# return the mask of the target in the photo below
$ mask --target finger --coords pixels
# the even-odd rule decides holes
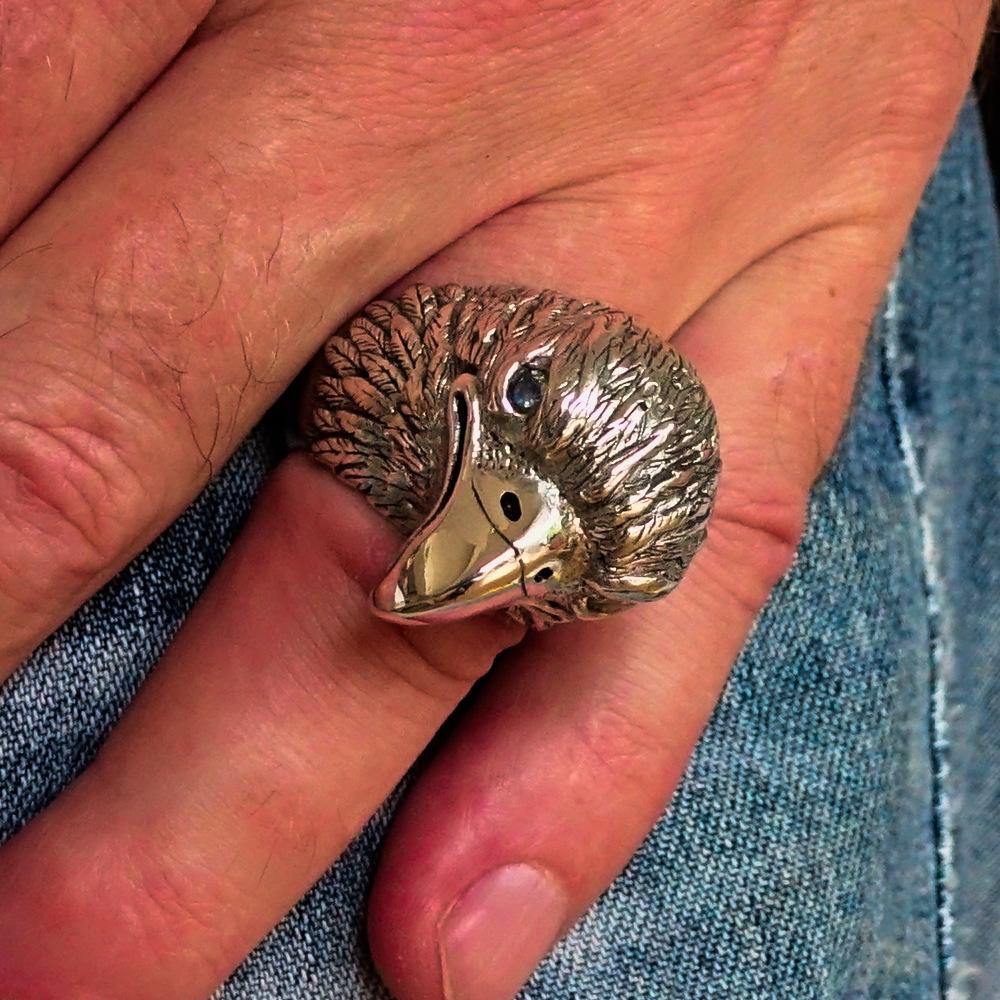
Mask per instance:
[[[408,796],[389,833],[370,903],[369,936],[377,967],[400,1000],[503,1000],[513,995],[541,958],[620,871],[667,803],[759,608],[791,560],[804,516],[806,493],[839,432],[875,292],[890,266],[888,255],[866,268],[855,241],[834,233],[786,251],[745,274],[716,298],[674,339],[705,380],[718,412],[724,471],[708,541],[677,590],[666,600],[601,623],[583,623],[546,632],[507,655]],[[830,310],[830,287],[838,290],[836,314]]]
[[[197,609],[93,765],[68,791],[0,851],[0,995],[17,997],[200,998],[207,995],[340,853],[497,651],[520,634],[507,619],[403,632],[370,614],[368,592],[399,542],[361,498],[304,458],[292,458],[270,480],[244,531]]]
[[[271,4],[200,39],[0,250],[0,562],[0,675],[14,666],[37,642],[178,513],[339,321],[395,278],[470,227],[523,196],[595,167],[572,148],[539,152],[540,137],[552,131],[552,106],[544,94],[561,81],[557,67],[518,72],[525,55],[505,34],[470,47],[431,12],[408,20],[385,5],[338,6],[335,19],[324,4],[304,3],[290,19],[282,4]],[[480,94],[482,45],[494,55],[496,84]],[[559,111],[572,115],[586,104],[585,95]],[[560,15],[546,31],[566,28]]]
[[[120,938],[111,933],[120,923],[123,913],[127,922],[137,910],[147,914],[152,910],[159,914],[161,907],[130,907],[127,901],[137,898],[127,894],[128,885],[162,887],[163,883],[149,877],[149,872],[164,873],[168,891],[159,893],[160,900],[179,884],[183,891],[172,894],[180,903],[172,908],[168,897],[166,909],[175,915],[174,925],[180,924],[180,931],[169,932],[161,938],[154,938],[154,962],[165,952],[172,962],[175,955],[181,956],[162,980],[156,978],[157,968],[148,973],[149,961],[137,972],[127,964],[128,955],[122,962],[123,995],[145,995],[157,995],[156,990],[169,980],[176,990],[176,983],[189,980],[177,970],[191,967],[216,969],[225,963],[220,956],[245,945],[225,939],[217,954],[209,955],[207,961],[199,949],[205,941],[209,945],[218,940],[219,928],[223,928],[222,935],[226,937],[235,897],[246,898],[249,880],[240,859],[246,856],[261,861],[254,878],[266,881],[275,863],[282,872],[281,861],[291,853],[281,842],[274,852],[261,850],[254,838],[244,839],[240,833],[248,823],[248,815],[236,808],[236,861],[228,849],[233,832],[201,839],[201,835],[219,813],[217,803],[245,802],[248,790],[255,790],[258,774],[251,765],[250,771],[236,770],[240,791],[234,795],[228,783],[211,781],[226,759],[217,747],[210,759],[199,758],[200,765],[191,772],[181,769],[180,773],[168,775],[162,769],[149,771],[164,754],[138,756],[145,770],[140,779],[128,767],[133,755],[120,750],[116,756],[109,748],[111,763],[105,766],[104,780],[92,779],[90,784],[81,783],[87,794],[80,793],[76,801],[72,796],[56,806],[41,823],[28,828],[14,844],[20,845],[18,854],[12,851],[10,864],[0,857],[5,894],[18,908],[18,916],[7,918],[1,926],[5,931],[20,921],[18,935],[12,938],[20,954],[37,959],[53,978],[70,975],[58,955],[46,952],[31,929],[47,918],[51,927],[53,913],[44,909],[44,898],[47,887],[39,872],[37,858],[50,844],[61,845],[56,859],[66,860],[65,846],[79,839],[85,846],[84,857],[72,858],[73,862],[97,858],[105,860],[105,870],[109,872],[107,881],[102,881],[104,873],[92,874],[83,883],[90,889],[77,896],[71,887],[54,900],[58,917],[64,926],[73,931],[82,930],[91,953],[88,967],[86,955],[78,956],[87,975],[95,975],[96,957],[102,948],[116,959],[121,957],[112,953]],[[155,725],[133,727],[132,733],[150,732],[157,737],[161,747],[168,746],[182,763],[193,739],[192,731],[184,725],[184,714],[189,711],[190,692],[197,693],[200,684],[204,684],[204,658],[199,655],[197,672],[190,668],[183,684],[165,687],[176,711],[152,717]],[[137,801],[139,805],[139,824],[129,824],[117,837],[88,839],[88,828],[93,825],[93,817],[105,810],[116,820],[121,813],[117,808],[108,809],[110,802],[99,797],[102,788],[110,787],[113,793],[116,786],[124,790],[120,801]],[[242,675],[239,684],[225,691],[221,707],[213,704],[213,710],[220,710],[224,734],[240,736],[243,713],[238,707],[245,688],[253,688]],[[345,730],[354,748],[370,743],[373,732],[381,736],[383,728],[391,730],[400,723],[390,712],[373,723],[369,718],[362,718],[364,725],[354,728],[338,716],[335,721],[339,730]],[[251,632],[258,640],[248,651],[239,646],[236,651],[249,665],[259,668],[253,679],[259,678],[266,663],[274,662],[267,652],[267,646],[285,648],[283,635],[275,633],[261,635]],[[148,784],[149,773],[169,790],[170,808],[159,811],[141,796],[141,788]],[[99,906],[98,922],[106,932],[99,938],[82,926],[94,919],[91,897],[96,892],[103,899],[102,893],[109,892],[109,898],[118,900],[119,905],[108,911]],[[269,609],[267,602],[275,603],[270,592],[254,590],[251,604],[241,606],[243,614],[239,621],[239,630],[245,630],[251,608],[259,615],[261,606]],[[193,864],[187,865],[183,851],[178,851],[177,841],[193,830],[196,844],[206,843],[210,847],[203,856],[196,846]],[[165,827],[167,814],[181,816],[181,823],[168,828],[167,842],[154,843],[151,851],[147,851],[150,839],[148,831],[155,830],[157,819]],[[287,723],[297,730],[301,723],[300,710],[278,701],[283,725]],[[17,966],[11,964],[11,976],[20,976],[22,982],[38,976],[37,966],[29,966],[26,958]],[[301,829],[307,820],[285,807],[275,821],[265,808],[265,818],[270,818],[277,826],[291,812],[293,825]],[[375,648],[368,633],[350,637],[350,648],[361,646],[368,651]],[[221,621],[227,631],[237,632],[236,625],[215,607],[213,621]],[[244,756],[260,744],[247,739],[235,741]],[[226,874],[236,869],[236,889],[232,895],[226,890]],[[326,796],[317,811],[323,817],[340,810],[330,806]],[[294,804],[304,795],[302,787],[293,781],[293,791],[288,800]],[[123,844],[128,862],[124,876],[116,861]],[[210,974],[195,972],[190,979],[197,983],[208,981]],[[310,632],[291,619],[292,635]],[[348,792],[363,801],[367,791],[349,787]],[[184,739],[175,743],[163,742],[173,735],[176,727]],[[317,804],[306,796],[304,800],[311,817]],[[237,920],[238,935],[245,933],[246,923]],[[139,976],[140,988],[133,988],[131,975]],[[208,805],[199,797],[202,789],[207,789]],[[180,854],[180,866],[170,864],[172,857]],[[316,870],[304,863],[302,867],[309,876]],[[275,698],[270,687],[266,689],[268,703]],[[265,891],[262,895],[268,907],[273,902]],[[182,801],[191,803],[190,811],[179,807]],[[289,768],[282,759],[281,774],[288,773]],[[345,700],[344,707],[354,710],[353,701]],[[259,914],[247,921],[271,919]],[[191,647],[196,653],[201,649],[200,640]],[[142,863],[150,853],[153,858],[147,866]],[[278,583],[286,587],[290,584],[279,576]],[[197,883],[193,891],[184,891],[191,883]],[[307,846],[301,853],[311,855],[306,836]],[[320,705],[330,715],[330,704]],[[220,851],[225,853],[225,863],[219,860]],[[139,892],[139,899],[145,899],[150,894]],[[87,918],[78,915],[88,907]],[[194,930],[189,925],[193,923],[203,925]],[[312,746],[315,741],[307,738],[306,746]],[[63,826],[59,821],[61,814],[67,821]],[[229,588],[234,589],[235,580],[229,580]],[[264,726],[257,729],[269,732],[271,727]],[[194,711],[199,718],[208,712]],[[300,746],[293,737],[290,741],[293,746]],[[282,745],[288,737],[275,741]],[[60,872],[76,866],[68,864]],[[310,536],[310,544],[315,546],[315,539]],[[169,835],[171,828],[175,832],[172,840]],[[177,777],[178,784],[167,780]],[[31,864],[32,856],[36,858],[35,867]],[[405,698],[395,708],[401,709]],[[98,863],[91,861],[91,871]],[[349,673],[348,678],[353,681],[354,673]],[[179,867],[182,875],[175,879]],[[146,925],[140,918],[137,922],[142,926]],[[220,815],[227,816],[224,807]],[[302,574],[294,574],[297,581]],[[356,537],[357,529],[350,533]],[[285,663],[284,656],[278,662]],[[311,564],[308,568],[319,569]]]
[[[516,649],[480,688],[472,706],[405,799],[384,847],[369,910],[369,937],[377,966],[395,995],[404,1000],[500,1000],[512,996],[546,952],[618,873],[667,804],[760,606],[791,561],[803,521],[808,490],[840,433],[868,325],[917,197],[939,146],[940,124],[926,133],[917,162],[900,163],[888,212],[875,215],[848,205],[840,218],[756,259],[684,324],[674,341],[699,369],[718,410],[723,456],[722,482],[707,544],[671,598],[608,622],[555,630]],[[528,206],[441,254],[417,275],[424,280],[507,280],[561,285],[559,273],[570,275],[578,294],[598,294],[644,312],[653,326],[669,331],[669,310],[657,305],[655,280],[616,283],[614,268],[596,266],[585,239],[539,261],[530,256],[556,215]],[[963,75],[956,69],[950,106],[959,101]],[[658,286],[669,296],[671,274],[665,266]]]
[[[614,31],[573,3],[538,16],[529,5],[491,17],[465,5],[338,5],[334,17],[326,3],[272,3],[224,16],[200,37],[0,251],[0,614],[0,674],[11,666],[176,515],[316,348],[327,331],[386,284],[482,220],[539,192],[550,192],[530,210],[548,215],[544,256],[566,263],[583,246],[604,243],[606,275],[580,285],[644,316],[657,267],[671,276],[663,328],[673,329],[735,272],[805,227],[828,224],[831,192],[815,180],[828,140],[809,141],[822,117],[791,94],[769,98],[789,110],[782,134],[801,126],[780,183],[762,187],[753,179],[774,169],[775,152],[744,100],[721,101],[711,143],[693,107],[705,98],[705,60],[719,65],[727,45],[745,45],[756,61],[782,25],[750,19],[732,35],[715,31],[714,4],[687,6],[670,25],[698,44],[678,47],[666,73],[649,73],[641,52],[620,39],[652,30],[645,4],[630,9]],[[833,59],[809,77],[821,83],[841,65]],[[609,94],[596,115],[592,94]]]
[[[177,53],[211,5],[211,0],[178,0],[135,2],[128,0],[42,0],[6,0],[0,7],[0,192],[0,241],[13,228]]]
[[[460,629],[399,632],[369,617],[362,580],[384,566],[391,544],[361,500],[344,492],[319,471],[294,460],[276,478],[208,595],[91,771],[0,853],[0,937],[10,944],[0,984],[30,993],[42,984],[55,995],[85,993],[99,983],[107,996],[177,996],[177,983],[201,996],[232,967],[335,855],[508,637],[498,624],[468,624]]]
[[[291,40],[275,15],[233,25],[189,50],[161,82],[4,247],[0,264],[0,518],[0,673],[11,668],[40,638],[172,519],[315,349],[325,332],[386,282],[495,203],[451,196],[461,180],[455,154],[475,155],[457,140],[447,155],[431,152],[412,178],[401,171],[383,120],[388,106],[347,114],[362,94],[389,93],[399,74],[371,69],[363,80],[342,79],[343,94],[313,73],[305,37]],[[331,44],[331,62],[346,64]]]

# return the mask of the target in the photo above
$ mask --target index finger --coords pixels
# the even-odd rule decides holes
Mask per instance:
[[[309,50],[312,26],[304,16],[290,28],[279,11],[217,32],[192,48],[0,250],[0,553],[0,677],[178,514],[311,355],[326,331],[395,277],[497,206],[499,169],[472,177],[467,163],[493,141],[474,131],[401,158],[398,145],[418,140],[427,122],[397,131],[388,124],[406,68],[397,60],[351,72],[347,27],[323,51],[346,68],[341,89],[317,75]],[[478,198],[455,197],[456,190],[474,183]]]

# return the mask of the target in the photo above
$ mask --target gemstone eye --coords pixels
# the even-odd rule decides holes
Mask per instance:
[[[538,369],[524,364],[513,375],[509,380],[506,393],[509,404],[516,413],[523,415],[527,415],[535,411],[541,402],[544,390],[544,374]]]

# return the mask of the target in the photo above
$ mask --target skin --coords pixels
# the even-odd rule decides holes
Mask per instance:
[[[869,321],[971,74],[988,9],[985,0],[671,0],[657,5],[576,0],[321,2],[317,0],[7,0],[0,8],[0,668],[6,673],[174,518],[340,322],[383,289],[412,281],[515,282],[604,300],[636,314],[692,359],[718,407],[725,470],[708,542],[671,598],[605,622],[570,625],[526,639],[500,619],[404,631],[372,618],[365,597],[400,542],[356,496],[299,455],[281,464],[204,597],[88,771],[0,849],[0,993],[11,998],[204,998],[329,865],[502,650],[517,644],[476,691],[396,816],[372,891],[368,933],[379,972],[401,1000],[507,998],[626,862],[668,801],[756,614],[793,558],[811,487],[841,432]]]

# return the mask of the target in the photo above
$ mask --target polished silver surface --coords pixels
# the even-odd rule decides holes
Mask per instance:
[[[366,495],[410,539],[373,598],[377,613],[402,622],[444,621],[502,607],[521,620],[538,627],[575,617],[599,617],[667,594],[678,582],[705,535],[719,473],[718,434],[713,406],[692,368],[668,344],[621,312],[544,290],[417,286],[391,301],[374,301],[329,339],[311,377],[304,428],[313,455]]]

